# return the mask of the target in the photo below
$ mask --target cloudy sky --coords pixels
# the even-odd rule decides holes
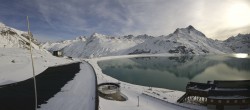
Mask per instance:
[[[231,36],[235,36],[239,33],[250,33],[250,0],[2,0],[0,6],[0,22],[12,27],[25,31],[27,31],[26,20],[26,16],[29,16],[31,25],[31,30],[37,39],[44,41],[51,40],[73,39],[78,36],[83,35],[88,36],[95,32],[108,35],[119,36],[131,34],[137,35],[140,34],[147,34],[155,36],[163,35],[167,35],[173,32],[177,28],[183,28],[192,25],[197,29],[204,33],[208,38],[223,40]]]

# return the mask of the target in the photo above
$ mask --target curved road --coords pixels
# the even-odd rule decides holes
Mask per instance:
[[[65,86],[65,84],[73,79],[75,80],[75,77],[77,73],[81,70],[81,63],[73,63],[71,64],[63,65],[49,68],[40,74],[36,76],[37,83],[38,99],[38,106],[42,104],[45,104],[50,98],[55,96],[57,93],[61,91],[61,88]],[[33,82],[33,78],[31,78],[26,80],[16,83],[5,85],[0,86],[0,110],[34,110],[34,93]]]

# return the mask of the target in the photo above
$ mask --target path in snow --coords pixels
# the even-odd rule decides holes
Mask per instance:
[[[74,78],[76,73],[80,72],[80,63],[72,63],[74,64],[63,65],[55,67],[51,67],[46,70],[40,74],[36,76],[37,83],[38,99],[38,105],[45,103],[48,100],[61,90],[61,89],[66,83]],[[0,86],[0,110],[32,110],[35,108],[34,105],[34,95],[33,78],[29,78],[29,79],[16,83]]]
[[[98,105],[98,95],[96,98],[96,79],[94,69],[93,71],[92,66],[85,62],[82,62],[80,65],[80,72],[76,74],[75,78],[67,83],[61,90],[61,92],[57,93],[53,98],[49,99],[47,104],[42,104],[41,106],[41,110],[95,110]],[[97,100],[97,104],[96,102]]]

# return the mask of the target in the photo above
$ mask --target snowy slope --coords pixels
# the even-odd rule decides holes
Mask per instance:
[[[116,55],[120,55],[126,51],[128,49],[145,41],[145,39],[150,39],[153,37],[146,35],[132,36],[132,35],[120,37],[116,37],[108,36],[96,33],[95,33],[89,37],[84,39],[85,40],[79,39],[73,40],[69,40],[57,43],[53,43],[49,44],[50,43],[45,43],[43,46],[44,48],[50,51],[58,50],[62,50],[64,54],[64,55],[74,57],[96,57],[105,56]]]
[[[234,36],[231,37],[224,41],[225,45],[226,45],[232,49],[235,53],[250,53],[250,34],[238,34],[238,35],[234,37]]]
[[[137,39],[130,38],[132,39],[128,39],[121,37],[115,37],[107,36],[95,33],[88,39],[87,38],[86,44],[84,48],[82,54],[81,52],[80,57],[95,57],[104,56],[115,55],[119,55],[129,48],[134,46],[144,41],[139,38]]]
[[[29,39],[28,39],[29,37],[27,33],[28,32],[25,32],[9,27],[4,24],[0,22],[0,47],[9,48],[29,48]],[[36,40],[33,39],[33,38],[32,36],[32,47],[38,50],[39,48],[40,47],[36,44]]]
[[[0,85],[2,85],[16,82],[24,80],[29,78],[32,77],[32,72],[30,55],[29,48],[29,41],[27,32],[24,32],[7,26],[1,23],[0,24],[0,76]],[[72,62],[71,60],[60,58],[55,57],[50,54],[47,50],[43,49],[38,46],[36,41],[32,37],[32,47],[35,49],[32,49],[33,56],[35,67],[35,74],[39,74],[50,66]]]
[[[157,37],[153,39],[148,40],[143,43],[136,46],[128,50],[126,54],[134,54],[149,53],[153,54],[158,53],[168,53],[187,54],[219,54],[231,52],[231,49],[222,46],[222,44],[218,41],[213,40],[208,38],[202,33],[197,30],[194,27],[190,26],[186,27],[188,28],[175,29],[177,30],[173,33],[167,36],[163,36]]]
[[[41,47],[51,52],[56,50],[60,50],[69,45],[77,42],[82,42],[86,41],[86,37],[85,36],[82,36],[78,37],[74,40],[66,40],[58,42],[53,43],[47,42],[41,45]]]

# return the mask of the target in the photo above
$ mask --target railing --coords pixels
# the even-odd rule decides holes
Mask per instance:
[[[96,73],[92,65],[87,62],[85,62],[89,64],[92,69],[94,73],[95,77],[96,88],[94,89],[96,89],[95,94],[95,110],[98,110],[99,108],[99,101],[98,88],[97,78]]]

